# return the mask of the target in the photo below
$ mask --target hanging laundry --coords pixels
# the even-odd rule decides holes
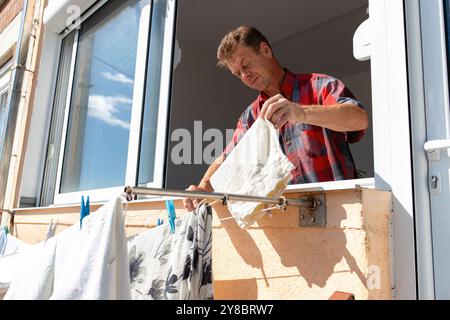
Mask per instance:
[[[210,206],[202,205],[196,211],[184,215],[175,221],[176,226],[175,232],[171,234],[171,229],[169,224],[160,225],[147,232],[138,235],[130,239],[128,244],[131,287],[131,299],[142,300],[202,300],[213,299],[212,276],[212,215]]]
[[[50,224],[46,240],[36,245],[23,247],[19,254],[12,254],[0,258],[0,270],[9,266],[8,270],[15,270],[4,299],[114,299],[130,299],[130,289],[127,247],[127,240],[125,236],[124,216],[120,197],[114,199],[98,209],[95,213],[84,218],[82,228],[77,224],[52,237],[54,232],[53,223]],[[5,281],[4,287],[9,280],[2,273],[0,280]]]
[[[13,236],[6,232],[7,228],[3,226],[0,230],[0,294],[0,299],[3,299],[12,281],[17,270],[16,265],[17,263],[18,253],[30,246],[30,245],[24,242],[19,240]]]
[[[14,274],[3,300],[42,300],[49,299],[52,292],[54,272],[54,263],[56,244],[55,237],[41,244],[31,245],[17,254],[13,261],[9,262],[14,266]]]
[[[0,227],[0,257],[4,255],[7,255],[19,252],[20,250],[29,246],[30,245],[16,238],[9,233],[6,232],[6,227],[2,227],[1,229]]]
[[[120,196],[110,201],[95,212],[87,216],[83,220],[82,228],[77,224],[67,229],[55,236],[56,241],[55,270],[53,293],[50,298],[62,300],[88,299],[97,300],[117,299],[121,300],[130,299],[130,285],[128,264],[127,243],[125,233],[124,216]]]
[[[3,255],[3,251],[6,245],[7,239],[8,230],[7,227],[3,226],[1,226],[0,229],[0,255]]]
[[[10,255],[5,255],[0,257],[0,299],[4,299],[3,298],[7,291],[14,276],[14,273],[17,260],[17,254],[8,254]]]
[[[282,195],[292,177],[291,172],[295,167],[284,154],[280,146],[278,132],[268,120],[258,118],[254,123],[241,140],[213,175],[210,180],[212,186],[216,192],[239,194],[266,197],[277,197]],[[235,201],[228,201],[228,207],[231,213],[241,227],[244,228],[253,224],[267,213],[259,211],[264,207],[264,204],[255,202]]]

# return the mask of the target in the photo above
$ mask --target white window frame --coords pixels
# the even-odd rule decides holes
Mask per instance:
[[[12,62],[11,61],[7,61],[0,69],[0,91],[2,91],[2,92],[7,88],[9,87],[11,71],[11,66]]]
[[[11,78],[11,69],[12,61],[9,61],[3,65],[0,69],[0,99],[5,93],[6,91],[7,102],[8,104],[8,97]],[[2,119],[5,121],[7,122],[7,119]],[[4,143],[0,140],[0,144]],[[1,151],[1,147],[0,145],[0,149]],[[8,114],[5,115],[8,116]]]
[[[143,115],[143,111],[146,77],[145,68],[148,49],[148,35],[150,31],[151,8],[152,1],[144,8],[140,21],[138,44],[135,73],[131,119],[125,181],[123,186],[99,189],[85,190],[77,192],[60,193],[61,179],[67,131],[75,65],[79,30],[77,32],[72,55],[70,80],[65,109],[63,134],[61,144],[53,205],[58,205],[74,203],[78,203],[82,195],[89,195],[91,202],[100,202],[107,201],[112,196],[120,194],[123,190],[125,185],[135,185],[137,180],[137,175],[139,163],[138,156],[140,150],[141,119]],[[161,85],[158,113],[158,123],[156,140],[153,182],[145,184],[149,187],[162,187],[163,183],[165,158],[164,156],[166,140],[166,132],[169,96],[168,97],[171,76],[172,46],[174,18],[174,6],[168,6],[168,12],[165,24],[162,70]],[[100,1],[87,12],[77,24],[73,24],[61,34],[61,39],[74,30],[107,1]]]
[[[371,40],[372,101],[373,111],[375,188],[379,190],[389,190],[392,194],[392,215],[390,240],[391,258],[391,273],[392,295],[393,299],[416,299],[417,295],[416,260],[413,189],[413,173],[412,163],[410,113],[409,106],[408,75],[406,45],[405,14],[404,0],[369,0]]]
[[[131,116],[129,139],[128,154],[125,184],[130,184],[136,176],[137,161],[139,145],[140,125],[140,116],[142,113],[142,107],[145,78],[145,68],[141,67],[146,64],[147,43],[150,21],[150,4],[143,9],[141,16],[138,39],[133,96],[133,100]],[[77,29],[72,54],[71,69],[69,78],[70,80],[65,109],[63,133],[59,157],[58,171],[55,190],[54,205],[62,204],[75,203],[79,202],[82,195],[89,195],[92,202],[104,201],[109,199],[113,195],[120,194],[124,186],[108,188],[84,190],[77,192],[60,193],[64,154],[66,147],[67,132],[72,94],[75,64],[77,55],[79,31]],[[92,9],[89,16],[95,12]],[[72,29],[78,27],[75,25]],[[87,18],[86,16],[81,22]],[[134,175],[132,171],[134,168]]]

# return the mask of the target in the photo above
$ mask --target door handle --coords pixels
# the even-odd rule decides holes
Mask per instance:
[[[435,161],[440,160],[440,151],[443,149],[449,149],[450,147],[450,139],[443,139],[439,140],[434,140],[428,141],[424,144],[424,148],[427,153],[427,157],[429,161],[430,160]]]

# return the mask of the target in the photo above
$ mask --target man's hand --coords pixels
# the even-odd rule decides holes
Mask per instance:
[[[201,200],[202,199],[184,198],[183,201],[184,206],[186,210],[190,211],[194,211],[195,209],[198,205]],[[207,192],[209,191],[205,188],[198,186],[194,185],[190,185],[186,190],[187,191],[198,191]]]
[[[268,99],[265,103],[264,103],[260,113],[260,117],[268,120],[274,124],[275,128],[280,128],[288,122],[295,124],[303,121],[305,116],[305,112],[299,105],[288,100],[280,94],[278,94]]]

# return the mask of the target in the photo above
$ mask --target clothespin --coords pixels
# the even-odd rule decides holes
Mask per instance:
[[[174,205],[173,200],[167,200],[165,201],[166,205],[166,208],[168,212],[168,218],[171,230],[171,233],[175,233],[175,222],[176,216],[175,209]]]
[[[163,224],[163,219],[158,218],[157,221],[156,225],[158,226]]]
[[[81,196],[80,216],[80,230],[82,226],[82,222],[83,218],[90,214],[89,201],[89,196],[87,196],[86,203],[84,201],[84,196]]]
[[[46,241],[55,235],[57,226],[58,224],[58,219],[54,224],[53,219],[51,219],[49,224],[48,227],[47,234],[45,240]]]

